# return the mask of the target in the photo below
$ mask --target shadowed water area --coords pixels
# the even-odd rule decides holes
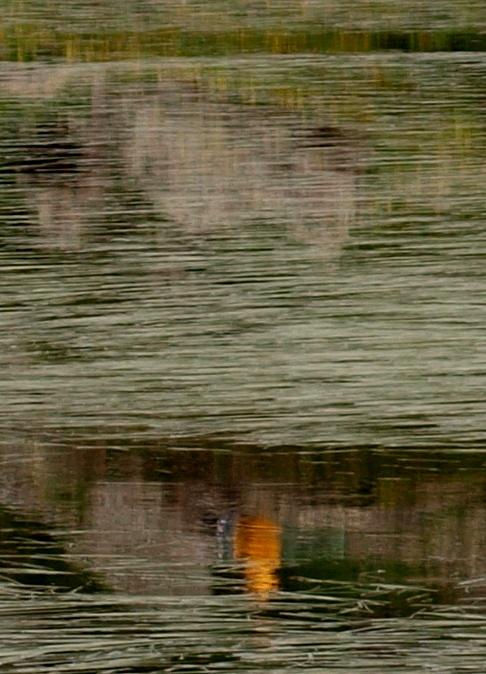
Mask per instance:
[[[484,8],[481,2],[246,2],[75,2],[7,0],[0,24],[0,671],[20,673],[323,672],[482,674],[486,659],[486,419],[485,126]]]

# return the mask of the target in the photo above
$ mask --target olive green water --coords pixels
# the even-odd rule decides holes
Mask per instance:
[[[485,198],[485,12],[481,2],[233,2],[8,2],[3,4],[0,27],[0,671],[20,673],[298,672],[483,674],[486,659],[485,396],[486,347]]]

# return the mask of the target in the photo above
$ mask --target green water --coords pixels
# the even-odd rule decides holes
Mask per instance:
[[[301,2],[23,2],[7,1],[0,20],[0,568],[0,670],[8,672],[257,672],[482,673],[485,656],[485,362],[485,101],[484,10],[481,3]]]

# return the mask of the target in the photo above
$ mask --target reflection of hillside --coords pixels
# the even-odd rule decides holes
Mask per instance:
[[[452,577],[462,581],[483,576],[485,554],[483,478],[473,472],[466,477],[448,471],[444,461],[428,465],[424,457],[370,464],[368,455],[337,454],[315,466],[304,457],[286,453],[273,458],[262,454],[173,451],[111,454],[102,448],[86,450],[66,447],[53,462],[48,450],[37,450],[36,471],[32,471],[26,454],[18,465],[11,464],[0,485],[3,502],[25,504],[24,510],[39,511],[74,531],[70,556],[103,576],[112,588],[135,593],[180,594],[208,593],[214,584],[210,569],[221,564],[242,568],[247,588],[264,595],[277,584],[277,572],[292,587],[291,569],[298,574],[330,572],[342,580],[348,571],[357,579],[361,573],[377,574],[383,582],[449,585]],[[51,492],[53,484],[63,484],[64,492]]]

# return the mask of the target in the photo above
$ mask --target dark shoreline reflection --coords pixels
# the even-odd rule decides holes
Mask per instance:
[[[461,602],[467,592],[469,599],[482,594],[483,586],[473,581],[485,574],[486,538],[484,533],[485,503],[484,456],[476,454],[365,451],[265,452],[260,448],[233,447],[233,451],[204,448],[183,450],[167,441],[130,447],[130,452],[110,448],[109,441],[92,445],[58,438],[58,444],[23,442],[4,464],[0,495],[3,502],[27,512],[36,513],[62,530],[70,544],[66,559],[87,569],[120,594],[183,596],[243,592],[268,600],[278,591],[343,596],[355,606],[375,595],[377,616],[407,614],[427,605]]]
[[[7,585],[13,590],[48,590],[52,592],[64,592],[75,591],[92,593],[108,590],[93,574],[68,561],[67,556],[67,547],[61,539],[52,532],[52,528],[41,522],[26,518],[13,510],[0,505],[0,585]]]

